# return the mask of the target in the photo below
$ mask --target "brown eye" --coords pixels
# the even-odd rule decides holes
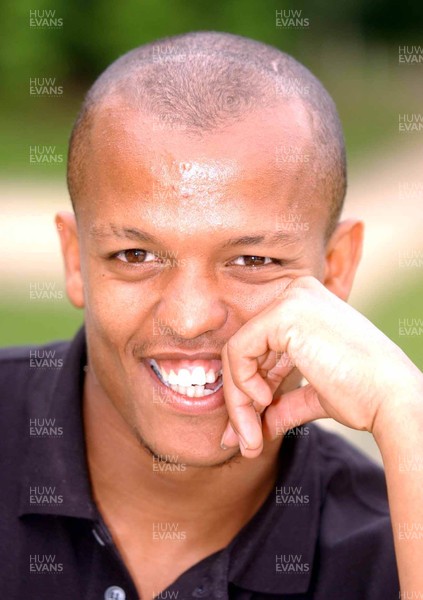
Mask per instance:
[[[233,262],[239,266],[252,267],[260,267],[272,263],[272,259],[268,257],[256,256],[244,255],[239,257]]]
[[[127,250],[121,251],[115,254],[115,258],[123,262],[133,264],[139,264],[149,262],[156,260],[155,254],[141,249],[129,249]]]
[[[131,263],[135,263],[144,262],[146,254],[147,253],[143,250],[135,249],[130,249],[132,250],[127,250],[123,252],[124,255],[127,262]]]
[[[251,256],[243,256],[246,266],[261,266],[266,263],[265,262],[265,257]]]

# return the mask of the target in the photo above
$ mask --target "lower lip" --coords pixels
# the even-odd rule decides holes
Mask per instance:
[[[140,363],[146,368],[156,388],[157,392],[156,403],[176,412],[193,415],[197,415],[209,413],[225,407],[223,391],[223,386],[219,388],[215,393],[199,398],[191,398],[187,396],[179,394],[161,382],[147,361]]]

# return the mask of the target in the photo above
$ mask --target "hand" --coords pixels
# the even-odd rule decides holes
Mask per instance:
[[[378,415],[382,412],[395,415],[397,399],[403,396],[408,382],[413,383],[422,374],[399,348],[363,316],[328,290],[314,277],[306,276],[288,280],[285,289],[273,303],[246,323],[229,340],[222,351],[224,394],[230,421],[222,438],[222,446],[233,446],[239,443],[241,451],[245,456],[253,458],[261,453],[263,445],[263,431],[267,438],[274,439],[278,421],[287,424],[286,429],[323,417],[330,417],[351,428],[373,432]],[[284,394],[277,389],[295,366],[310,384]]]

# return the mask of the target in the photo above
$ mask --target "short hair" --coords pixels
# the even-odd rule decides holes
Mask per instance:
[[[260,107],[281,106],[281,102],[299,99],[310,115],[313,128],[313,149],[318,160],[310,165],[318,181],[316,187],[328,204],[327,236],[333,231],[342,209],[346,190],[346,164],[345,147],[342,129],[334,102],[319,80],[304,66],[289,55],[272,46],[244,37],[223,32],[199,31],[165,38],[140,46],[117,59],[99,76],[86,95],[71,134],[68,157],[67,182],[72,203],[75,209],[79,190],[83,183],[88,139],[98,109],[112,95],[169,125],[184,131],[186,135],[201,136],[247,117],[249,113]]]

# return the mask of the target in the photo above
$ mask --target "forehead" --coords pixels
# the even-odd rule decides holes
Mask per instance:
[[[88,175],[84,189],[83,212],[103,214],[127,209],[129,203],[152,210],[162,205],[178,219],[182,210],[188,209],[195,212],[237,205],[238,211],[253,209],[271,199],[274,207],[279,202],[292,209],[309,208],[315,198],[313,128],[309,113],[301,104],[291,101],[278,108],[257,110],[247,115],[241,120],[217,131],[194,133],[180,126],[176,129],[167,121],[163,122],[157,117],[144,114],[112,98],[98,109],[90,134],[87,171]]]

